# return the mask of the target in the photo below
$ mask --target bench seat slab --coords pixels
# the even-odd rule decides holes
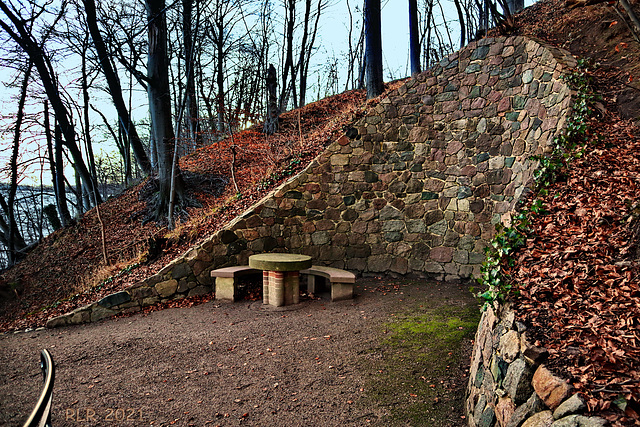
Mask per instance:
[[[216,278],[221,277],[233,278],[252,274],[257,274],[261,272],[261,270],[255,269],[248,266],[233,266],[229,267],[225,267],[217,269],[211,271],[211,276]]]

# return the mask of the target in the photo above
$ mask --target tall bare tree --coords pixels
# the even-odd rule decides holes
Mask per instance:
[[[177,165],[173,165],[174,135],[172,121],[171,98],[169,76],[169,66],[167,52],[167,30],[165,0],[146,0],[145,5],[147,10],[148,30],[148,60],[147,64],[149,111],[151,120],[151,134],[152,142],[156,147],[158,162],[157,174],[159,190],[155,216],[157,220],[168,214],[171,193],[174,192],[176,200],[182,201],[184,192],[184,185]],[[172,171],[176,172],[172,180]]]
[[[289,97],[291,92],[294,79],[293,45],[293,41],[295,25],[296,7],[295,9],[296,0],[285,0],[285,31],[284,56],[283,54],[284,61],[282,75],[282,83],[281,92],[279,100],[279,108],[280,112],[285,111],[289,102]],[[290,73],[292,76],[291,82],[289,82],[289,77]]]
[[[301,107],[306,104],[306,98],[307,86],[309,67],[319,26],[319,22],[321,14],[327,3],[322,0],[318,0],[317,6],[314,19],[313,28],[310,28],[311,12],[311,8],[312,4],[311,0],[305,0],[305,14],[303,22],[303,31],[300,49],[300,53],[297,68],[299,71],[299,99],[298,106]]]
[[[110,60],[110,56],[98,25],[98,19],[94,0],[83,0],[84,9],[86,14],[86,22],[93,41],[94,46],[107,83],[112,100],[117,112],[121,125],[121,129],[126,132],[138,164],[143,171],[147,174],[151,173],[151,163],[144,148],[123,98],[123,93],[117,73],[113,67]]]
[[[87,53],[89,46],[89,37],[86,33],[80,42],[81,46],[81,89],[83,101],[82,110],[82,114],[84,131],[83,133],[85,145],[85,152],[89,170],[96,185],[96,190],[99,191],[97,187],[97,177],[91,132],[91,121],[89,113],[90,109],[90,92],[89,94],[90,78],[87,66]]]
[[[364,15],[364,21],[366,48],[365,53],[366,82],[367,96],[368,99],[374,98],[382,94],[384,88],[382,58],[381,16],[381,9],[380,0],[365,0]]]
[[[460,48],[462,49],[466,44],[466,37],[467,29],[465,23],[465,18],[461,3],[461,0],[453,0],[458,14],[458,18],[460,26]]]
[[[419,73],[421,71],[420,62],[420,42],[419,37],[418,14],[417,0],[409,0],[409,27],[410,41],[409,45],[411,74]]]
[[[193,14],[193,6],[194,0],[182,0],[183,9],[182,24],[184,51],[185,57],[185,100],[184,104],[186,115],[185,113],[188,129],[189,137],[195,148],[201,144],[201,134],[195,84],[195,39],[192,26]],[[197,20],[200,20],[199,10],[196,10]],[[200,3],[196,0],[196,6]]]
[[[22,125],[24,118],[24,109],[27,96],[27,91],[32,70],[32,64],[29,60],[25,70],[21,86],[14,130],[14,136],[10,161],[10,181],[8,199],[6,203],[3,196],[0,200],[0,205],[7,218],[6,222],[0,216],[0,229],[2,229],[2,240],[8,251],[8,260],[10,265],[16,263],[21,257],[22,252],[26,246],[25,240],[19,230],[15,215],[15,200],[18,187],[18,159],[21,137]]]
[[[68,207],[65,192],[63,172],[58,172],[59,168],[63,168],[62,159],[62,144],[57,142],[62,138],[56,137],[55,150],[54,147],[54,137],[51,131],[50,116],[49,112],[48,101],[44,101],[44,129],[47,146],[47,157],[49,164],[49,168],[52,175],[52,181],[56,202],[57,211],[59,215],[59,221],[64,228],[71,223],[71,216]],[[81,204],[79,204],[78,209],[81,210]],[[58,165],[57,161],[61,162]]]
[[[267,104],[267,113],[263,128],[263,132],[268,135],[274,134],[278,129],[278,124],[279,108],[277,98],[277,80],[275,67],[271,64],[270,64],[268,69],[265,84],[266,82],[267,95],[268,99]]]
[[[205,31],[206,38],[212,42],[212,48],[214,83],[210,86],[215,102],[211,104],[211,96],[204,94],[203,99],[211,115],[215,115],[217,131],[221,133],[226,131],[230,115],[228,110],[227,87],[228,61],[237,47],[238,39],[234,37],[234,30],[239,20],[239,2],[235,0],[215,0],[210,3],[209,16],[205,19],[209,23]]]

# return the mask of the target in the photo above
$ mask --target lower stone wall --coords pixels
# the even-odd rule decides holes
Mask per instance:
[[[185,254],[168,264],[157,273],[148,278],[133,285],[125,290],[109,295],[96,302],[76,309],[69,313],[49,319],[46,326],[50,328],[67,325],[94,322],[121,313],[131,313],[139,311],[144,307],[163,302],[194,296],[207,294],[215,291],[210,273],[213,268],[211,252],[212,244],[213,240],[192,248]]]
[[[476,336],[473,350],[465,408],[469,427],[550,427],[598,427],[606,425],[605,420],[597,417],[589,417],[582,415],[586,408],[584,400],[578,393],[574,393],[570,384],[555,375],[544,365],[548,352],[543,348],[537,347],[530,342],[525,325],[515,321],[514,312],[508,307],[501,306],[496,308],[490,307],[483,313]]]

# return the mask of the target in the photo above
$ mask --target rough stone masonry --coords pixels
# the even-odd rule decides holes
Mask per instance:
[[[345,269],[358,274],[411,274],[442,279],[465,278],[477,273],[484,258],[483,249],[495,232],[495,223],[508,221],[516,203],[530,181],[536,164],[530,156],[550,150],[553,138],[561,132],[571,109],[572,93],[561,77],[577,61],[567,52],[524,37],[485,38],[440,61],[434,68],[415,76],[370,108],[365,117],[353,125],[359,135],[351,139],[345,136],[334,142],[301,173],[292,178],[199,246],[193,248],[154,275],[127,290],[48,322],[50,326],[96,320],[124,310],[133,311],[157,302],[214,291],[210,273],[213,268],[247,264],[250,254],[282,251],[310,255],[314,263]]]
[[[443,60],[432,69],[416,76],[381,101],[356,125],[360,136],[352,139],[345,136],[334,143],[304,171],[252,208],[217,240],[212,254],[215,266],[246,262],[248,254],[264,251],[284,250],[311,255],[315,262],[362,273],[426,274],[442,279],[468,277],[477,271],[484,258],[483,249],[494,233],[496,223],[509,221],[516,202],[531,179],[535,163],[530,157],[548,150],[553,139],[563,129],[571,102],[571,91],[561,78],[567,66],[575,66],[575,61],[568,53],[522,37],[484,39]]]
[[[490,306],[484,311],[475,337],[465,403],[465,412],[468,427],[603,427],[608,424],[600,417],[582,415],[588,410],[582,394],[576,392],[568,382],[552,373],[545,365],[548,354],[546,349],[533,344],[525,325],[515,320],[515,311],[507,305],[499,306]]]

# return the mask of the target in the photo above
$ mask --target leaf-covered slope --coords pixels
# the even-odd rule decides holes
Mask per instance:
[[[614,116],[593,123],[592,144],[601,136],[602,140],[586,147],[585,155],[573,163],[567,171],[567,179],[552,186],[546,196],[538,196],[547,212],[533,220],[531,236],[518,254],[516,263],[510,272],[521,294],[514,300],[519,319],[532,327],[533,338],[550,351],[549,364],[553,369],[570,379],[575,389],[586,394],[590,408],[594,410],[608,409],[621,395],[629,402],[629,418],[638,418],[631,410],[640,402],[640,293],[636,248],[638,242],[633,240],[633,219],[629,207],[638,201],[640,190],[640,141],[636,128]]]
[[[576,57],[586,59],[592,66],[593,89],[602,99],[596,106],[583,156],[573,161],[561,181],[549,188],[547,195],[533,195],[542,202],[547,213],[533,219],[531,236],[516,257],[516,264],[509,270],[520,294],[513,300],[520,320],[531,327],[532,338],[550,351],[548,365],[557,373],[569,378],[575,389],[586,395],[590,411],[602,413],[615,425],[640,425],[640,270],[639,266],[640,206],[640,133],[634,124],[639,112],[640,45],[634,41],[621,18],[608,3],[569,10],[561,0],[540,1],[518,17],[519,33],[541,38],[571,51]]]

